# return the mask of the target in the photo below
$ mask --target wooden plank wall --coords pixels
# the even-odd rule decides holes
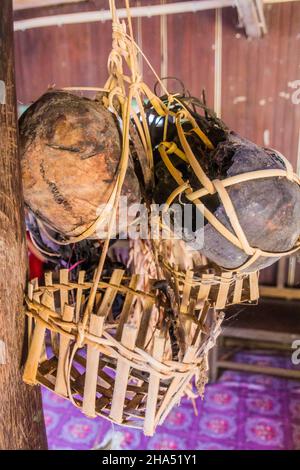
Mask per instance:
[[[299,139],[300,105],[293,104],[291,98],[293,91],[289,83],[300,78],[300,1],[265,6],[266,19],[269,31],[265,38],[257,40],[247,40],[242,30],[238,29],[238,20],[234,8],[222,9],[222,85],[221,114],[226,123],[236,131],[259,144],[277,148],[296,166]],[[87,85],[101,86],[107,77],[106,64],[111,42],[111,22],[106,22],[34,29],[15,33],[17,91],[19,102],[27,103],[37,98],[49,85],[64,86]],[[197,97],[205,87],[208,104],[214,106],[215,66],[215,37],[216,11],[210,11],[162,17],[134,19],[135,34],[139,43],[155,68],[160,74],[181,78],[190,92]],[[94,0],[79,4],[15,12],[15,19],[108,7],[108,0]],[[260,279],[265,283],[276,284],[276,266],[263,271]],[[143,68],[145,81],[152,87],[156,81],[145,64]],[[172,92],[178,85],[170,80],[168,84]],[[145,3],[141,0],[131,0],[132,5]],[[124,7],[124,1],[118,0],[116,5]],[[147,4],[160,2],[147,0]]]

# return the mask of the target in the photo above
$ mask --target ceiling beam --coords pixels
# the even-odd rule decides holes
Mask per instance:
[[[300,0],[197,0],[195,1],[189,1],[165,4],[145,5],[131,8],[131,13],[132,17],[149,17],[162,15],[190,13],[194,12],[231,6],[234,7],[239,3],[244,18],[245,26],[251,36],[257,37],[259,27],[261,32],[266,32],[266,27],[262,9],[263,4],[281,3],[298,1]],[[14,25],[15,31],[51,26],[61,26],[63,25],[104,21],[111,20],[111,14],[110,10],[98,10],[90,11],[30,18],[23,20],[15,20]],[[40,2],[66,2],[76,2],[80,0],[15,0],[15,2],[30,2],[33,4]],[[127,13],[125,7],[117,10],[119,18],[122,19],[127,17]],[[255,4],[255,12],[253,12],[253,4]],[[246,10],[250,11],[248,15]]]
[[[236,4],[241,25],[245,28],[246,35],[251,38],[258,38],[267,32],[266,24],[263,9],[263,0],[236,0]]]
[[[235,6],[235,0],[198,0],[194,1],[189,1],[164,4],[146,5],[135,7],[131,7],[130,11],[132,17],[149,17],[163,15],[189,13],[230,6]],[[96,11],[81,12],[41,17],[15,21],[14,26],[15,31],[50,26],[59,26],[63,25],[111,20],[111,14],[110,10],[94,10]],[[118,18],[122,19],[127,17],[127,13],[126,8],[121,8],[117,10]]]
[[[83,0],[13,0],[13,9],[16,10],[21,10],[34,8],[43,7],[47,7],[72,3],[77,3],[85,1]]]

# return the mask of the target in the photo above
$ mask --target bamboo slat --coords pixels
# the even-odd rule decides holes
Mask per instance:
[[[184,379],[182,376],[175,376],[172,381],[161,403],[156,415],[155,420],[155,425],[159,424],[164,413],[167,407],[171,407],[176,401],[177,397],[176,393],[180,387],[181,383]],[[196,352],[196,348],[193,346],[188,347],[183,359],[183,363],[188,363],[194,359]]]
[[[183,287],[182,298],[180,309],[180,313],[184,314],[188,312],[188,306],[190,297],[190,293],[192,284],[191,284],[193,277],[193,271],[189,269],[186,273]]]
[[[51,331],[50,333],[52,346],[54,351],[55,355],[58,355],[59,350],[58,345],[58,336],[56,332]],[[44,277],[45,282],[45,286],[49,287],[49,288],[53,287],[53,277],[52,272],[45,272]],[[48,288],[48,292],[49,296],[52,299],[51,303],[50,300],[48,306],[51,310],[55,310],[55,305],[54,292]],[[44,345],[41,362],[47,359],[46,350],[46,345]]]
[[[99,358],[99,351],[91,345],[88,345],[87,349],[87,353],[86,368],[84,390],[82,412],[88,416],[92,417],[96,417],[95,405],[96,407],[96,392],[98,376]],[[99,316],[92,314],[90,320],[90,324],[89,329],[90,333],[101,337],[103,329],[104,321],[104,316]]]
[[[214,279],[214,278],[213,274],[203,274],[202,277],[202,281],[203,281],[200,285],[198,296],[198,301],[206,301],[208,298],[212,283]]]
[[[62,289],[60,289],[60,303],[61,315],[63,315],[64,309],[65,304],[68,304],[68,290]],[[69,277],[69,273],[67,269],[61,269],[59,274],[60,284],[64,285],[68,285]]]
[[[68,396],[67,383],[66,377],[67,375],[66,371],[68,370],[68,361],[70,340],[66,337],[64,335],[60,335],[59,342],[59,351],[57,371],[55,386],[55,391],[56,393],[66,397]],[[63,312],[62,317],[64,321],[68,322],[72,322],[74,315],[74,308],[64,303]]]
[[[150,375],[148,391],[146,409],[145,414],[144,429],[144,433],[147,437],[153,435],[155,428],[155,416],[157,405],[159,390],[159,385],[160,379],[154,374]],[[153,351],[153,357],[159,361],[161,361],[163,357],[165,342],[165,338],[162,336],[155,336],[154,340]]]
[[[153,313],[153,305],[151,301],[147,299],[144,303],[143,308],[143,312],[141,320],[137,338],[136,345],[140,348],[144,348],[145,344],[147,344],[147,337],[151,336],[153,331],[149,330],[149,324],[151,317]]]
[[[134,292],[130,292],[126,295],[123,307],[119,318],[117,331],[116,332],[116,338],[118,341],[121,339],[124,325],[127,321],[130,310],[135,297]],[[129,287],[134,291],[136,290],[140,277],[139,275],[133,275],[130,281]]]
[[[38,289],[38,280],[39,279],[35,278],[28,283],[28,295],[29,299],[38,302],[40,301],[40,297],[35,293]],[[33,319],[32,317],[28,317],[28,344],[30,345],[32,337],[33,329]]]
[[[79,322],[80,314],[81,301],[82,301],[83,288],[79,287],[78,288],[76,294],[76,305],[75,316],[75,320],[77,323]],[[78,283],[83,285],[84,283],[85,275],[85,271],[80,271],[78,277]]]
[[[45,336],[46,328],[39,319],[37,319],[29,351],[29,355],[30,360],[27,360],[24,370],[23,379],[28,384],[32,385],[36,384],[36,377],[39,363],[43,349],[44,345]],[[41,304],[51,308],[52,302],[53,300],[51,296],[46,290],[42,297]],[[47,322],[49,314],[42,311],[41,310],[40,315],[41,319]]]
[[[122,423],[123,417],[123,410],[125,399],[129,375],[130,367],[128,363],[122,359],[119,359],[117,364],[116,371],[116,375],[111,407],[110,416],[111,419],[119,423]],[[121,343],[127,348],[131,350],[134,348],[137,335],[137,328],[131,325],[125,324],[123,330]]]
[[[229,290],[230,286],[230,281],[232,278],[232,273],[228,272],[223,272],[221,278],[221,282],[219,288],[218,295],[216,301],[215,307],[217,310],[224,309],[226,305]]]

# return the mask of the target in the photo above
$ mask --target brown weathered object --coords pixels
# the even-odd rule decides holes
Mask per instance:
[[[0,105],[0,236],[0,394],[0,450],[31,450],[46,449],[47,445],[40,391],[37,387],[31,388],[23,383],[21,365],[22,349],[25,333],[25,319],[23,313],[23,290],[26,284],[27,252],[26,246],[20,166],[17,143],[17,125],[14,74],[13,31],[13,24],[11,0],[2,0],[0,12],[0,80],[5,84],[6,96]]]
[[[20,141],[22,164],[22,172],[25,202],[36,215],[58,232],[69,237],[81,235],[97,218],[97,209],[99,205],[107,203],[113,190],[121,154],[121,139],[115,118],[100,102],[94,101],[61,91],[49,91],[33,104],[20,118]],[[122,193],[128,197],[128,203],[138,202],[140,198],[139,184],[130,161]]]

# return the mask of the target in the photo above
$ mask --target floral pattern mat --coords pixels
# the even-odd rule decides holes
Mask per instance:
[[[190,400],[183,399],[181,405],[173,409],[162,426],[158,427],[156,434],[148,439],[141,431],[115,425],[101,418],[89,419],[67,401],[47,390],[43,390],[44,411],[47,430],[49,450],[83,450],[99,448],[127,449],[172,450],[201,450],[268,449],[272,450],[295,449],[300,450],[300,381],[290,380],[259,374],[253,374],[241,372],[225,371],[217,382],[207,386],[204,400],[197,399],[197,416]],[[291,361],[287,358],[259,353],[242,352],[235,355],[235,361],[291,368]]]

